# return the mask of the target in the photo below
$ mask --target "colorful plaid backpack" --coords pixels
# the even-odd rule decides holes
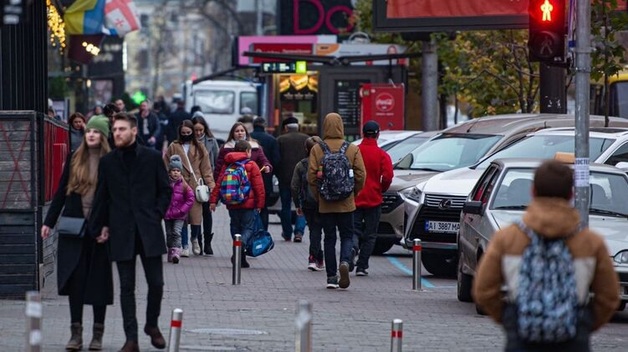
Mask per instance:
[[[518,315],[517,320],[518,335],[523,341],[535,343],[555,343],[562,342],[572,339],[576,336],[578,300],[573,258],[565,242],[564,238],[552,240],[543,239],[520,220],[516,225],[531,238],[531,243],[525,250],[522,256],[516,301]]]
[[[248,197],[251,189],[251,185],[244,165],[250,160],[248,159],[229,164],[225,169],[220,186],[220,196],[222,203],[229,205],[234,205],[243,203]]]

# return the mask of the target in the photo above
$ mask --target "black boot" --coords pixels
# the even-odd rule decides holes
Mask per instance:
[[[214,234],[212,233],[210,234],[204,234],[204,251],[205,255],[214,255],[213,250],[211,246],[211,243],[213,239]]]

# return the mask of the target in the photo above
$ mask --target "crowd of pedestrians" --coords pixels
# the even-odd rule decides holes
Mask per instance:
[[[224,144],[220,146],[199,107],[187,112],[182,101],[171,113],[164,102],[142,102],[137,113],[126,112],[124,102],[120,99],[92,112],[89,118],[77,112],[69,118],[70,150],[57,190],[41,228],[42,239],[51,236],[58,221],[66,216],[86,223],[83,235],[58,237],[58,294],[68,296],[70,311],[70,337],[65,350],[75,351],[83,349],[83,305],[93,305],[92,337],[89,350],[101,350],[105,324],[106,306],[113,303],[112,261],[117,263],[120,298],[126,341],[120,352],[139,351],[135,293],[136,283],[136,260],[139,255],[148,287],[146,314],[143,330],[155,348],[162,349],[167,345],[158,325],[164,288],[163,261],[176,264],[188,256],[213,256],[212,242],[214,238],[212,214],[221,203],[229,210],[230,236],[241,235],[244,249],[261,223],[264,231],[268,229],[268,207],[279,198],[280,204],[281,236],[286,242],[302,243],[307,228],[309,241],[306,270],[326,272],[325,288],[349,288],[353,269],[356,276],[368,276],[369,260],[375,245],[383,195],[391,184],[393,175],[391,158],[376,144],[381,127],[373,120],[362,126],[363,142],[358,146],[346,142],[342,117],[336,113],[328,113],[322,121],[322,138],[301,133],[298,119],[290,115],[282,120],[280,135],[276,137],[266,131],[266,120],[249,112],[234,123]],[[531,346],[511,329],[518,319],[512,305],[500,299],[503,286],[516,286],[511,276],[503,277],[501,265],[510,264],[503,258],[521,254],[529,243],[526,230],[562,238],[577,258],[594,258],[598,263],[584,276],[576,276],[578,287],[591,287],[595,294],[591,308],[577,312],[590,329],[579,334],[580,349],[569,343],[551,346],[566,350],[588,350],[589,330],[595,330],[608,320],[617,303],[617,282],[607,253],[600,238],[586,229],[577,228],[577,213],[568,202],[572,197],[573,172],[564,165],[549,162],[538,170],[533,189],[534,199],[518,228],[514,225],[496,234],[479,268],[474,290],[478,305],[506,328],[508,350],[527,350]],[[243,250],[240,266],[248,269],[247,253]],[[570,220],[557,223],[548,214]],[[278,180],[278,194],[274,191],[273,176]],[[339,259],[335,249],[340,238]],[[585,293],[577,292],[582,304]],[[558,191],[554,184],[564,185]]]

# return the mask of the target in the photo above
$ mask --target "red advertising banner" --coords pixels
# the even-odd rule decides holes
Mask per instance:
[[[467,1],[453,0],[388,0],[386,14],[389,19],[439,17],[474,17],[495,16],[528,15],[528,0],[471,0]],[[616,9],[626,9],[626,0],[617,0],[618,5]]]
[[[361,115],[362,125],[370,120],[376,121],[380,126],[381,130],[405,130],[405,89],[403,84],[363,83],[360,91],[361,103]]]

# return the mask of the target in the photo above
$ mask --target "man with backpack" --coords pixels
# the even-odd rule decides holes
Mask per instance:
[[[367,121],[362,128],[364,138],[359,148],[364,160],[366,175],[365,187],[356,198],[356,210],[354,214],[354,255],[359,253],[356,265],[356,276],[368,276],[369,261],[377,239],[377,230],[381,213],[381,205],[383,201],[382,193],[387,191],[392,182],[393,176],[393,168],[390,156],[377,145],[380,128],[378,123],[374,121]]]
[[[598,329],[610,319],[619,304],[619,283],[603,238],[589,229],[580,227],[579,213],[571,204],[573,184],[573,172],[570,167],[555,160],[549,160],[541,164],[535,173],[532,192],[533,198],[521,220],[495,233],[486,252],[482,258],[474,281],[473,294],[476,304],[497,322],[503,325],[507,338],[505,351],[590,351],[590,334]],[[506,287],[506,292],[502,293],[502,287]]]
[[[345,141],[343,121],[338,113],[328,113],[325,118],[323,124],[323,142],[314,146],[310,153],[307,179],[314,197],[318,201],[322,227],[324,231],[324,253],[327,276],[327,288],[332,289],[339,288],[347,288],[350,284],[349,277],[354,228],[353,213],[356,209],[355,202],[355,197],[364,186],[366,175],[363,159],[358,147]],[[336,228],[340,236],[340,266],[337,265],[335,245],[337,236]],[[341,274],[338,278],[337,271]]]

